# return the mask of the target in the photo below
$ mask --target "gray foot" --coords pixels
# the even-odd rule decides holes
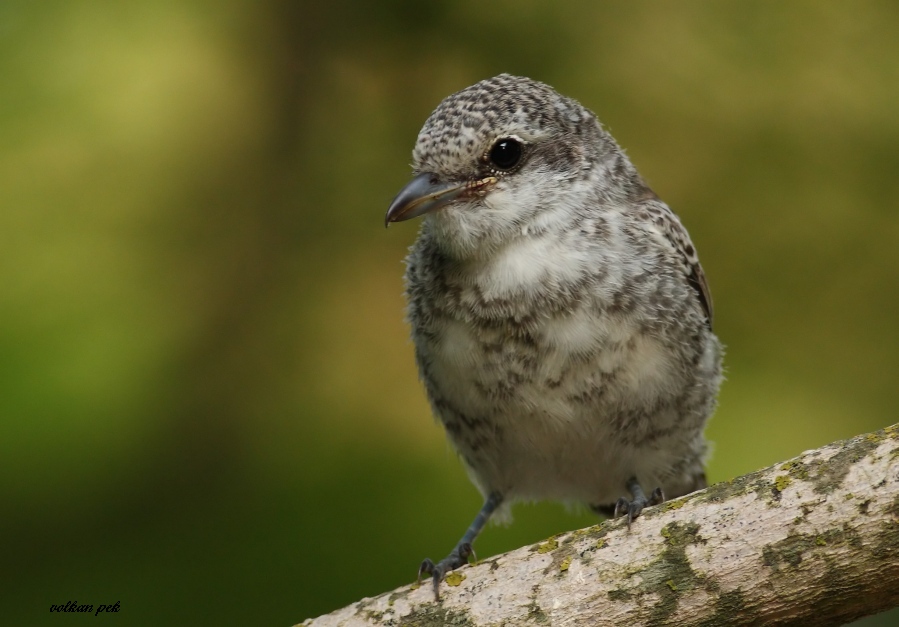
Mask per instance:
[[[613,517],[616,518],[622,515],[626,514],[628,527],[642,512],[645,507],[659,504],[664,501],[664,495],[660,487],[656,487],[648,500],[637,485],[637,491],[632,490],[632,493],[637,492],[632,500],[628,500],[622,497],[616,503],[614,510]]]
[[[653,490],[648,500],[636,478],[632,478],[625,484],[632,496],[632,500],[621,497],[614,505],[594,505],[590,508],[599,514],[612,518],[616,518],[626,514],[628,527],[642,512],[645,507],[662,503],[665,499],[662,489],[658,486]]]
[[[435,564],[431,559],[427,558],[423,561],[419,569],[418,578],[418,582],[421,583],[423,575],[430,575],[432,579],[435,598],[436,602],[440,600],[439,593],[439,587],[440,583],[449,572],[467,563],[470,556],[475,555],[470,543],[464,542],[456,546],[448,556],[439,562]]]

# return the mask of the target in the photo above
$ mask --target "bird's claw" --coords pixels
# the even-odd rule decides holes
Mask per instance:
[[[638,493],[633,500],[629,501],[623,497],[618,499],[615,506],[613,517],[617,518],[627,513],[627,525],[629,529],[631,524],[642,512],[645,507],[659,504],[664,501],[664,495],[660,487],[656,487],[651,494],[649,499],[645,498],[642,493]]]
[[[435,564],[431,559],[427,558],[423,561],[419,569],[417,582],[421,583],[423,575],[430,575],[432,579],[435,598],[436,602],[440,600],[439,591],[439,585],[446,575],[446,574],[467,563],[469,558],[475,555],[472,547],[470,543],[462,543],[455,548],[446,558]]]

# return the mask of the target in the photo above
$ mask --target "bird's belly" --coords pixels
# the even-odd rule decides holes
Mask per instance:
[[[623,322],[597,321],[581,310],[524,333],[515,334],[455,321],[446,324],[434,343],[427,377],[435,410],[482,492],[497,490],[513,498],[571,500],[599,503],[615,501],[629,476],[658,477],[660,469],[680,453],[675,446],[666,446],[667,454],[643,455],[654,433],[662,433],[677,422],[677,413],[671,401],[685,384],[663,345]]]

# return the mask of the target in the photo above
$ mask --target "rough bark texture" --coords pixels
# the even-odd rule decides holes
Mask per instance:
[[[448,584],[443,584],[441,602],[435,602],[430,585],[406,586],[303,623],[317,627],[377,625],[623,625],[837,625],[899,605],[899,424],[880,431],[838,442],[768,468],[646,510],[629,531],[621,519],[568,533],[459,569]]]

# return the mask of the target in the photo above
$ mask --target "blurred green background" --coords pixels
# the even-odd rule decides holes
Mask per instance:
[[[383,229],[385,207],[410,175],[410,153],[420,125],[442,97],[502,70],[544,80],[594,110],[623,145],[650,184],[681,216],[697,245],[716,300],[716,331],[728,347],[726,382],[708,435],[716,442],[709,480],[725,480],[832,441],[896,423],[899,329],[899,5],[893,2],[477,2],[216,0],[106,2],[2,0],[0,17],[0,600],[5,625],[41,624],[55,603],[121,603],[116,625],[289,625],[411,581],[423,556],[443,557],[473,517],[481,501],[428,413],[403,319],[402,258],[416,234],[415,223]],[[554,504],[517,507],[515,525],[489,528],[476,547],[483,557],[595,521]]]

